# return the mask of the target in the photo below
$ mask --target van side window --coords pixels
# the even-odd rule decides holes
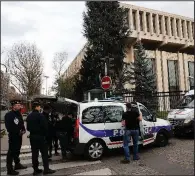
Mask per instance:
[[[152,117],[148,110],[144,107],[142,106],[140,106],[140,110],[142,114],[143,119],[147,121],[152,121]]]
[[[121,122],[122,120],[122,115],[124,111],[122,107],[120,106],[105,106],[104,109],[104,114],[105,122]]]
[[[90,107],[86,109],[82,112],[82,122],[83,124],[96,123],[104,123],[103,112],[102,107],[100,106],[93,106],[95,107]]]

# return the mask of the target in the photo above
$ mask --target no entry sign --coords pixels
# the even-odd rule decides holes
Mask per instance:
[[[101,85],[104,90],[106,90],[110,88],[111,86],[111,78],[108,76],[104,76],[101,81]]]

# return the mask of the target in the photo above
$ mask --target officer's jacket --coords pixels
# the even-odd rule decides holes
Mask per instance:
[[[22,114],[18,111],[12,111],[14,110],[10,111],[5,115],[5,126],[9,134],[18,135],[19,135],[21,131],[25,131],[24,120],[23,122]]]
[[[42,114],[40,113],[36,110],[33,111],[28,115],[26,120],[27,124],[27,129],[30,133],[30,135],[35,135],[42,136],[46,137],[48,134],[48,125],[46,117]]]
[[[69,134],[67,135],[72,135],[72,134],[74,130],[72,120],[68,117],[63,117],[62,120],[58,121],[57,120],[56,126],[57,132],[66,132]]]

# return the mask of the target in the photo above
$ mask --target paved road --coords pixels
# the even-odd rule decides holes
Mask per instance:
[[[53,160],[50,164],[52,168],[58,170],[55,175],[108,175],[194,175],[194,140],[185,138],[183,139],[172,139],[169,145],[163,148],[158,148],[151,146],[145,147],[140,149],[140,154],[141,160],[135,162],[133,161],[129,164],[124,165],[120,164],[120,161],[123,157],[123,150],[114,150],[107,153],[101,161],[91,162],[87,161],[81,157],[72,157],[69,162],[62,163],[59,156],[55,156],[51,159]],[[27,169],[20,172],[20,175],[28,175],[32,173],[31,162],[31,153],[23,154],[21,156],[22,163],[29,165]],[[5,175],[5,156],[1,156],[1,175]]]

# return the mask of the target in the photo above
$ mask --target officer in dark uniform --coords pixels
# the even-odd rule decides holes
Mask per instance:
[[[70,147],[71,140],[72,134],[73,136],[74,129],[72,121],[72,113],[70,112],[69,111],[68,115],[63,116],[61,120],[57,122],[56,126],[57,130],[57,137],[59,138],[62,154],[62,160],[65,161],[67,160],[67,156],[66,155],[67,151]]]
[[[58,140],[57,133],[56,124],[58,120],[59,122],[59,118],[58,113],[57,114],[54,108],[52,110],[51,116],[53,127],[52,144],[53,143],[55,151],[55,155],[58,156],[59,155],[58,150]]]
[[[39,174],[43,171],[42,170],[38,168],[39,164],[38,158],[39,154],[39,150],[41,152],[43,163],[44,170],[43,174],[52,174],[56,171],[49,169],[48,152],[48,150],[46,138],[48,134],[48,124],[46,118],[40,112],[41,107],[39,103],[38,102],[34,102],[33,105],[33,109],[32,113],[29,114],[26,121],[27,121],[27,129],[30,133],[30,142],[32,153],[32,162],[34,171],[33,175]]]
[[[48,127],[48,133],[46,138],[48,146],[48,153],[49,153],[48,155],[50,159],[52,155],[52,142],[54,130],[53,127],[53,123],[52,118],[50,114],[51,110],[51,107],[47,104],[45,105],[44,105],[42,114],[44,115],[47,121]]]
[[[10,175],[17,175],[20,173],[14,170],[25,169],[28,167],[22,165],[19,158],[21,146],[22,146],[22,135],[26,132],[23,119],[21,114],[20,111],[21,105],[19,101],[14,101],[10,103],[12,104],[12,110],[5,115],[5,126],[7,130],[9,139],[8,143],[9,145],[9,147],[7,155],[7,174]],[[13,161],[13,159],[15,163],[15,167],[13,170],[13,164],[12,166]]]

